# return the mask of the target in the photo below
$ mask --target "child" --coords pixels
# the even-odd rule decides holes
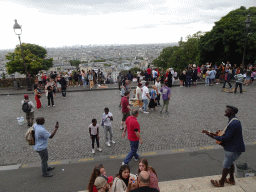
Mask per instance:
[[[95,153],[94,146],[95,138],[96,140],[97,146],[97,150],[101,152],[102,150],[103,149],[99,148],[99,124],[98,126],[97,121],[96,119],[92,119],[92,124],[89,125],[89,131],[90,137],[92,140],[92,151],[93,155]]]

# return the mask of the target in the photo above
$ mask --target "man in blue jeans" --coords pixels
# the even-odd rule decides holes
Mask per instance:
[[[148,90],[149,84],[148,80],[145,84],[145,85],[142,89],[142,98],[143,104],[142,108],[144,109],[144,113],[146,114],[150,113],[146,110],[147,108],[147,106],[149,102],[150,98],[149,93],[149,88]]]
[[[55,125],[55,129],[51,135],[44,127],[45,120],[43,117],[39,117],[35,119],[37,123],[34,125],[34,133],[35,141],[35,145],[33,146],[34,150],[38,152],[41,159],[42,169],[42,176],[45,177],[52,177],[53,175],[48,172],[54,169],[54,167],[48,167],[48,162],[47,164],[48,158],[48,149],[47,151],[48,138],[50,138],[52,139],[57,131],[57,130],[59,126],[58,124]]]
[[[126,129],[127,131],[127,137],[130,142],[131,150],[127,156],[122,164],[123,166],[124,164],[128,165],[128,164],[134,156],[136,162],[137,160],[138,162],[139,156],[137,153],[137,152],[139,145],[139,141],[141,145],[143,142],[140,135],[140,125],[137,120],[138,114],[139,114],[138,110],[133,110],[132,112],[132,116],[130,116],[126,119],[125,126],[122,136],[124,138],[126,134]]]
[[[208,133],[207,135],[214,139],[218,141],[221,141],[221,145],[224,147],[225,153],[225,159],[224,157],[222,176],[220,180],[211,180],[211,182],[214,186],[219,187],[224,187],[224,183],[228,183],[235,186],[234,173],[235,168],[233,163],[239,158],[242,152],[245,152],[245,147],[243,139],[241,122],[235,117],[235,115],[238,111],[237,107],[226,105],[227,109],[225,111],[225,116],[227,116],[229,120],[228,124],[224,130],[224,134],[220,134],[220,130],[215,133],[221,136],[214,136],[214,134]],[[231,178],[226,178],[229,173],[230,177]]]

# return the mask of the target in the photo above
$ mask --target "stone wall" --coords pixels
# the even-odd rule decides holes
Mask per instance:
[[[14,83],[13,83],[14,81],[18,81],[20,86],[25,87],[27,84],[26,78],[13,78],[11,79],[0,79],[0,88],[10,87],[14,87]],[[31,84],[33,84],[35,79],[33,78],[31,78]]]

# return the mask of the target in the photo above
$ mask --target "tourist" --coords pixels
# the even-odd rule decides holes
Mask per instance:
[[[205,86],[209,86],[209,80],[210,82],[209,78],[210,80],[209,74],[210,76],[210,68],[207,68],[207,70],[205,74]]]
[[[186,77],[182,70],[181,69],[179,73],[180,87],[183,87],[184,83],[184,81]]]
[[[120,130],[124,129],[124,123],[126,120],[129,115],[130,117],[130,113],[131,109],[129,105],[129,99],[128,99],[130,96],[130,92],[128,91],[127,90],[121,100],[122,112],[123,115],[121,123]]]
[[[215,67],[212,67],[210,72],[209,75],[209,86],[213,86],[215,77],[216,76],[216,72],[214,68]]]
[[[34,86],[34,92],[37,108],[37,109],[41,109],[42,107],[41,108],[41,103],[40,99],[42,95],[41,91],[36,83]]]
[[[143,158],[139,161],[138,174],[139,174],[143,171],[149,172],[147,173],[150,175],[150,179],[149,182],[148,187],[153,188],[159,189],[157,190],[160,191],[158,184],[158,180],[156,172],[154,168],[148,165],[148,161],[144,158]]]
[[[53,91],[54,87],[53,86],[53,82],[49,81],[51,80],[49,78],[45,87],[46,92],[48,101],[48,106],[49,108],[51,103],[53,107],[55,107],[53,97]]]
[[[147,70],[148,77],[148,81],[151,81],[152,80],[151,69],[149,64]]]
[[[139,111],[143,112],[142,111],[142,108],[141,107],[143,106],[142,97],[142,90],[143,92],[142,88],[142,84],[140,83],[138,83],[138,85],[135,91],[135,97],[136,101],[135,102],[134,107],[138,107],[137,106],[139,107]]]
[[[122,76],[120,72],[118,76],[117,75],[118,87],[121,92],[121,88],[122,84],[124,78],[123,75]]]
[[[101,164],[96,166],[95,166],[91,175],[88,186],[87,188],[89,192],[93,192],[94,184],[95,181],[98,176],[102,175],[106,175],[106,173],[103,165]]]
[[[64,77],[61,75],[58,81],[61,86],[62,96],[62,98],[66,98],[66,91],[67,83]]]
[[[157,97],[158,92],[156,86],[154,85],[153,84],[151,92],[149,93],[151,93],[150,96],[150,101],[148,107],[149,107],[149,111],[151,111],[152,107],[156,112],[158,110],[155,108],[157,105],[156,99]]]
[[[69,80],[69,84],[70,88],[72,86],[74,86],[73,81],[72,75],[73,77],[72,71],[68,69]]]
[[[130,173],[130,169],[129,166],[125,165],[122,165],[118,173],[114,179],[114,181],[111,189],[110,192],[128,192],[132,189],[133,185],[132,187],[133,182],[135,182],[137,178],[136,177],[136,176]]]
[[[35,106],[32,101],[29,101],[29,98],[27,94],[24,95],[24,100],[21,101],[22,105],[22,109],[26,114],[27,124],[29,127],[33,125],[34,115],[34,110]],[[28,104],[25,104],[26,103]]]
[[[98,126],[97,121],[96,119],[92,119],[92,124],[89,125],[89,131],[90,137],[92,141],[92,151],[93,155],[95,153],[94,146],[95,141],[96,139],[97,146],[97,150],[100,152],[102,152],[102,150],[99,146],[99,124]]]
[[[109,192],[110,188],[110,185],[108,183],[108,178],[103,176],[98,176],[95,181],[94,183],[94,187],[93,192]]]
[[[48,162],[47,164],[48,158],[48,152],[47,148],[48,142],[48,138],[52,139],[56,133],[59,127],[58,122],[56,123],[55,128],[52,134],[49,133],[44,127],[45,119],[42,117],[37,117],[36,120],[36,124],[33,126],[34,128],[35,145],[33,147],[36,152],[38,152],[41,159],[42,172],[42,176],[45,177],[52,177],[53,175],[48,172],[54,169],[54,167],[48,167]]]
[[[75,70],[74,74],[75,86],[75,87],[78,86],[79,76],[79,75]]]
[[[224,89],[227,82],[231,89],[232,87],[231,83],[230,85],[231,76],[232,76],[229,72],[229,70],[226,70],[224,78],[224,83],[222,89],[223,87]]]
[[[113,121],[113,116],[111,112],[110,113],[108,108],[106,108],[105,107],[104,112],[102,116],[102,122],[105,134],[106,142],[107,145],[110,146],[111,146],[110,142],[111,143],[115,144],[115,141],[111,138],[113,138],[113,134],[111,126],[111,121]],[[108,131],[110,135],[110,140],[108,140]]]
[[[160,90],[161,94],[162,92],[163,105],[161,110],[160,111],[160,115],[164,109],[164,108],[166,109],[165,113],[168,114],[169,114],[168,109],[169,101],[171,96],[171,92],[169,87],[167,87],[168,83],[166,81],[164,85]]]
[[[122,164],[126,164],[126,165],[130,162],[133,157],[134,157],[136,162],[137,160],[138,162],[139,156],[137,153],[137,152],[139,145],[139,141],[142,145],[143,142],[140,135],[140,125],[137,120],[138,114],[139,116],[138,110],[133,110],[132,112],[132,116],[130,116],[126,119],[125,123],[125,127],[122,136],[124,138],[126,134],[126,130],[127,132],[127,137],[130,142],[131,151],[129,153]]]
[[[190,66],[186,72],[186,87],[190,86],[189,87],[192,85],[191,84],[192,72]]]
[[[144,113],[146,114],[150,113],[147,111],[147,106],[149,102],[150,98],[149,93],[149,88],[148,90],[149,84],[148,80],[145,84],[145,86],[141,89],[143,90],[142,95],[143,106],[142,108],[144,109]]]
[[[193,87],[196,87],[197,83],[197,75],[198,73],[196,68],[196,64],[193,64],[192,71],[192,81]]]
[[[92,89],[92,88],[94,85],[94,79],[93,72],[91,72],[89,71],[88,77],[90,89]]]
[[[225,111],[225,115],[229,120],[229,122],[225,129],[223,130],[223,134],[220,134],[222,136],[214,136],[213,134],[209,133],[207,135],[216,140],[221,142],[220,144],[224,147],[225,155],[224,159],[223,166],[222,176],[220,180],[211,180],[211,183],[216,187],[224,187],[224,183],[228,183],[232,185],[236,185],[235,184],[234,174],[235,168],[233,163],[239,158],[243,151],[244,153],[245,151],[245,147],[243,139],[241,122],[237,119],[235,115],[237,114],[238,110],[236,107],[227,105],[226,107],[227,107]],[[230,178],[227,178],[228,173],[230,176]],[[219,134],[220,130],[215,133]]]
[[[157,77],[156,80],[155,85],[157,89],[157,98],[156,99],[158,106],[162,106],[160,104],[160,98],[161,96],[160,91],[161,87],[161,83],[159,79],[159,77]]]
[[[151,188],[149,187],[150,181],[151,176],[150,175],[149,173],[145,171],[141,171],[138,177],[137,186],[137,188],[133,190],[129,191],[132,192],[159,192],[159,190],[155,188]]]
[[[238,71],[237,69],[237,73],[239,73],[233,77],[235,77],[236,80],[237,78],[236,83],[234,93],[236,93],[239,85],[240,89],[240,93],[243,93],[242,86],[243,76],[244,75],[240,74],[240,70]]]

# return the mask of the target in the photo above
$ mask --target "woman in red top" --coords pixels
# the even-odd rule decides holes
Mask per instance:
[[[158,180],[157,175],[153,167],[152,167],[148,165],[148,161],[144,158],[142,158],[139,162],[138,174],[142,171],[146,171],[148,172],[150,176],[149,187],[151,188],[155,188],[159,190],[160,191],[158,184]]]

